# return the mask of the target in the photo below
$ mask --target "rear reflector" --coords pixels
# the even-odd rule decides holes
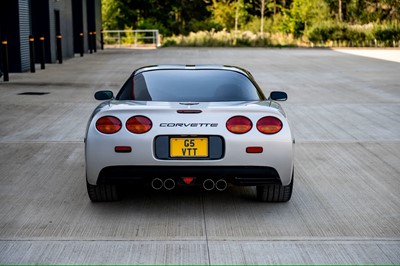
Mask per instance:
[[[120,153],[129,153],[133,150],[132,149],[130,146],[116,146],[115,148],[115,152]]]
[[[263,147],[247,147],[246,150],[247,153],[262,153],[263,151]]]
[[[121,121],[117,118],[112,116],[104,116],[97,120],[96,125],[96,129],[100,132],[104,134],[113,134],[117,132],[121,129],[122,125]]]
[[[226,123],[226,126],[228,130],[232,133],[239,134],[243,134],[249,132],[252,127],[252,123],[250,119],[246,117],[242,116],[233,116],[235,117],[231,117]]]

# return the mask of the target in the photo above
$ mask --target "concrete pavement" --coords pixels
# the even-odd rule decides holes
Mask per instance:
[[[0,221],[0,264],[275,264],[400,264],[400,97],[399,82],[400,64],[321,49],[193,49],[170,48],[154,50],[109,50],[64,61],[62,65],[49,65],[36,73],[11,74],[9,83],[0,82]],[[92,110],[98,103],[92,96],[97,89],[112,89],[115,93],[135,67],[161,63],[218,63],[242,66],[250,70],[265,91],[281,89],[289,93],[289,100],[283,104],[288,114],[296,137],[295,182],[293,198],[286,204],[263,204],[254,200],[255,192],[253,188],[231,188],[221,193],[193,190],[164,193],[132,188],[121,202],[92,204],[86,196],[83,140],[86,124]],[[18,95],[25,92],[45,92],[50,94],[38,95]]]
[[[349,54],[367,57],[373,58],[381,60],[385,60],[400,63],[400,49],[396,48],[379,49],[373,48],[358,49],[356,48],[335,48],[334,50],[338,52],[341,52]]]

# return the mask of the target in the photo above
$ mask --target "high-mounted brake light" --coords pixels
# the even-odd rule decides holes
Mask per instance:
[[[127,122],[126,123],[126,128],[131,132],[137,134],[142,134],[148,132],[152,127],[152,121],[148,118],[144,116],[134,116],[130,118],[129,118]]]
[[[227,121],[226,124],[227,129],[232,133],[238,134],[242,134],[246,133],[251,130],[252,126],[252,123],[250,119],[246,117],[242,116],[234,116]]]
[[[177,113],[182,114],[193,114],[202,113],[202,111],[200,110],[189,109],[185,109],[183,110],[177,110]]]
[[[259,131],[264,134],[275,134],[279,132],[282,128],[282,122],[278,118],[270,116],[269,116],[259,119],[256,126]]]
[[[113,134],[117,132],[121,129],[122,125],[121,121],[117,118],[112,116],[104,116],[97,120],[96,125],[96,129],[100,132],[104,134]]]

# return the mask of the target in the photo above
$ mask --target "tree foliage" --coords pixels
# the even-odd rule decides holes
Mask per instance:
[[[307,29],[314,24],[324,20],[328,15],[328,10],[326,4],[323,0],[293,0],[290,9],[285,9],[284,12],[285,19],[282,25],[282,30],[285,32],[294,34],[294,36],[298,37],[302,36]]]
[[[162,0],[102,0],[103,29],[146,28],[158,28],[163,35],[183,34],[187,35],[191,32],[217,30],[232,31],[236,29],[243,30],[252,30],[256,32],[279,32],[292,34],[296,37],[307,36],[313,31],[314,37],[326,29],[330,32],[339,32],[338,27],[353,25],[362,25],[372,23],[379,25],[391,25],[391,30],[385,31],[383,28],[379,36],[392,36],[400,26],[398,22],[400,18],[400,0]]]
[[[212,21],[219,25],[223,28],[229,29],[233,29],[235,24],[235,3],[236,2],[227,0],[223,1],[219,1],[213,0],[208,8],[208,9],[211,13],[211,17]]]
[[[102,0],[102,7],[103,25],[104,29],[124,29],[126,26],[136,28],[150,27],[159,29],[164,34],[169,34],[188,33],[194,28],[203,29],[198,23],[203,21],[204,29],[210,26],[207,23],[210,17],[210,13],[207,8],[208,5],[202,0],[165,0],[161,1],[155,0]]]

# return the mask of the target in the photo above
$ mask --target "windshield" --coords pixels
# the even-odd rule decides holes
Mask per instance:
[[[132,77],[126,82],[117,97],[118,100],[158,101],[181,102],[209,102],[232,101],[257,101],[263,98],[253,83],[244,75],[235,71],[202,69],[203,70],[174,69],[162,70],[158,70],[143,72]]]

